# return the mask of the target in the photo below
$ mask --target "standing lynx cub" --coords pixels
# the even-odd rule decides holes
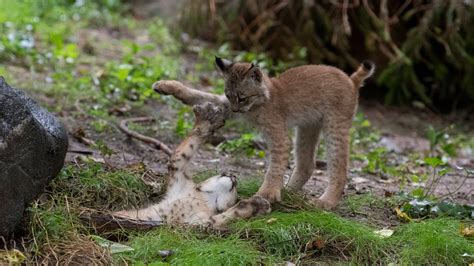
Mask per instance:
[[[322,65],[309,65],[292,68],[284,72],[277,77],[271,78],[264,74],[259,67],[249,63],[236,63],[216,57],[216,64],[223,73],[225,80],[225,94],[230,103],[230,109],[234,112],[244,113],[245,117],[258,127],[268,140],[270,149],[270,164],[263,183],[257,194],[273,202],[281,200],[281,190],[283,186],[283,178],[289,157],[289,146],[288,129],[296,126],[295,153],[296,165],[288,184],[291,189],[301,189],[311,175],[314,169],[314,156],[320,133],[324,134],[327,146],[328,166],[330,181],[323,195],[313,203],[327,209],[333,208],[338,202],[342,196],[347,177],[349,146],[349,132],[358,102],[359,89],[362,85],[364,80],[373,74],[374,64],[365,60],[354,74],[349,77],[342,71],[334,67]]]

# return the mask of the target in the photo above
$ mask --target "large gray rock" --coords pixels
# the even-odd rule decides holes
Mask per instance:
[[[21,220],[25,209],[29,203],[41,193],[52,178],[56,176],[63,166],[68,146],[67,133],[64,128],[52,114],[38,106],[33,100],[20,91],[9,86],[1,76],[0,79],[0,237],[12,232]]]

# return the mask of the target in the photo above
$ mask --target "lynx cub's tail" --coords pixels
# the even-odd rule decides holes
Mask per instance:
[[[363,81],[373,75],[375,69],[375,65],[372,61],[364,60],[357,70],[350,76],[350,78],[353,82],[356,89],[357,89],[363,86]]]

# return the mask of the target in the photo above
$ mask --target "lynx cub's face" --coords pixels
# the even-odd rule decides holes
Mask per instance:
[[[234,63],[228,60],[216,57],[216,64],[223,74],[225,79],[225,94],[230,103],[230,107],[233,112],[239,112],[244,113],[249,111],[254,107],[261,105],[268,99],[268,91],[263,81],[263,74],[259,68],[253,64],[247,63]]]
[[[236,177],[227,175],[221,175],[219,176],[215,176],[208,179],[199,184],[199,186],[195,189],[202,193],[205,200],[210,209],[218,210],[216,212],[221,212],[229,208],[236,203],[237,196],[236,183],[237,185]]]

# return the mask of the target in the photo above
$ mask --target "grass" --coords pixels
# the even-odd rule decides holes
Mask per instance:
[[[106,209],[115,209],[142,203],[154,193],[140,178],[141,174],[138,170],[112,169],[96,162],[84,165],[68,165],[51,185],[46,201],[37,201],[29,210],[31,218],[29,228],[30,239],[34,240],[27,251],[36,254],[30,262],[77,262],[78,254],[82,254],[83,260],[91,262],[144,264],[213,265],[249,265],[282,263],[287,260],[295,263],[338,262],[361,264],[436,264],[457,265],[469,263],[471,259],[461,255],[474,253],[474,241],[459,235],[462,221],[448,218],[432,219],[404,224],[394,228],[393,236],[384,239],[374,232],[379,228],[341,217],[335,213],[306,208],[301,198],[285,191],[283,203],[269,215],[246,221],[237,221],[230,225],[230,231],[223,235],[194,228],[165,226],[148,232],[122,231],[122,243],[132,247],[133,251],[111,255],[107,249],[99,246],[93,239],[96,232],[79,221],[80,208],[87,207]],[[389,199],[383,199],[371,194],[349,196],[344,203],[352,212],[357,212],[368,206],[383,208],[394,203]],[[239,197],[247,197],[255,193],[261,183],[260,177],[241,181],[238,186]],[[207,170],[196,175],[197,182],[215,174],[216,170]],[[171,255],[163,256],[169,250]]]
[[[78,199],[78,204],[85,207],[112,210],[141,206],[149,200],[153,194],[153,190],[148,186],[144,182],[140,177],[144,172],[139,170],[116,169],[108,167],[98,163],[88,163],[84,165],[70,165],[65,167],[60,174],[51,184],[51,191],[57,195],[60,194],[73,199]]]
[[[335,214],[321,211],[305,211],[293,213],[281,213],[275,212],[264,218],[248,221],[242,221],[234,224],[233,228],[244,233],[255,241],[260,242],[265,252],[273,255],[285,261],[299,262],[303,263],[309,254],[317,255],[319,261],[333,258],[358,264],[386,264],[390,263],[411,264],[431,264],[460,265],[468,263],[473,260],[463,254],[474,254],[474,242],[460,235],[459,229],[461,225],[460,221],[452,219],[435,219],[401,225],[395,231],[391,237],[383,238],[375,233],[376,229],[354,221],[339,217]],[[320,250],[308,250],[309,244],[315,241],[320,241]]]
[[[128,254],[120,255],[118,258],[134,263],[142,264],[157,264],[165,262],[176,265],[254,265],[273,262],[274,258],[258,250],[258,246],[255,242],[242,239],[234,235],[225,237],[214,235],[199,235],[199,232],[184,228],[176,228],[164,227],[147,233],[140,233],[132,235],[128,244],[136,250]],[[173,255],[168,258],[162,258],[158,252],[168,250],[173,251]]]
[[[84,225],[79,218],[81,212],[88,208],[105,211],[142,206],[146,202],[154,197],[153,189],[145,184],[142,178],[144,172],[133,169],[114,169],[98,163],[90,163],[83,165],[70,165],[65,167],[57,178],[53,180],[48,189],[47,193],[43,195],[42,199],[35,201],[28,210],[29,216],[28,229],[28,238],[33,242],[25,249],[32,254],[31,263],[38,263],[43,261],[50,262],[60,259],[59,262],[66,263],[69,259],[74,260],[82,256],[86,258],[85,262],[95,263],[102,260],[109,261],[110,255],[107,250],[97,245],[91,238],[95,230]],[[69,250],[73,253],[68,254],[65,250]],[[64,255],[58,257],[57,252]],[[73,255],[76,251],[80,255]],[[81,245],[75,246],[78,241]]]
[[[382,208],[384,207],[386,202],[382,200],[377,196],[371,193],[366,193],[368,194],[353,195],[348,197],[344,200],[343,204],[349,208],[351,212],[357,212],[361,211],[364,207],[371,207]]]
[[[377,262],[376,260],[383,257],[386,245],[383,240],[373,233],[373,229],[353,221],[347,220],[331,213],[318,211],[300,211],[289,213],[274,212],[264,219],[259,219],[251,221],[243,221],[235,224],[234,228],[242,230],[258,239],[261,239],[265,251],[278,257],[283,260],[296,261],[300,261],[304,255],[312,251],[305,249],[311,241],[321,240],[324,244],[325,248],[319,256],[324,256],[344,258],[350,258],[354,262]]]
[[[462,255],[465,254],[474,255],[474,242],[472,238],[470,239],[460,236],[461,221],[452,219],[442,218],[440,219],[432,219],[423,221],[416,223],[409,223],[401,226],[397,229],[391,242],[399,248],[398,256],[400,261],[407,264],[431,264],[454,265],[465,265],[473,262],[474,259]]]

